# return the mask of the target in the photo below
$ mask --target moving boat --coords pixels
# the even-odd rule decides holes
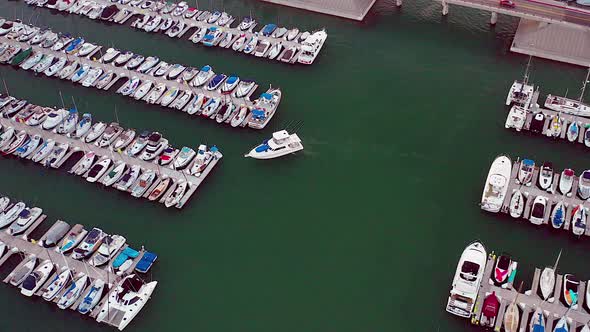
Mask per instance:
[[[561,201],[557,203],[553,209],[551,216],[551,220],[552,226],[556,229],[557,229],[561,228],[565,221],[565,215],[566,213],[565,204]]]
[[[530,326],[530,332],[544,332],[546,323],[542,308],[538,307],[534,313],[533,314],[531,318],[529,326]]]
[[[133,319],[139,312],[150,298],[157,284],[157,280],[146,284],[139,278],[133,274],[126,277],[112,290],[97,316],[96,321],[101,322],[110,317],[116,313],[122,313],[123,316],[118,327],[119,330],[123,330]]]
[[[105,286],[105,282],[99,279],[95,279],[91,286],[87,290],[84,294],[83,299],[80,303],[77,309],[79,313],[84,314],[90,313],[95,306],[97,305],[106,289]]]
[[[9,274],[8,279],[9,283],[17,288],[21,284],[28,275],[32,272],[35,267],[37,262],[37,258],[33,255],[28,258],[28,261],[17,270]]]
[[[21,294],[29,297],[33,295],[45,282],[53,271],[54,267],[53,263],[49,260],[46,260],[41,263],[39,267],[32,272],[27,276],[26,276],[21,285]]]
[[[578,189],[578,194],[582,199],[586,200],[590,198],[590,170],[585,170],[579,178]]]
[[[69,231],[68,234],[62,241],[60,245],[56,250],[58,252],[64,254],[68,252],[74,248],[84,237],[87,233],[83,226],[79,224],[75,224]]]
[[[150,170],[144,172],[138,179],[136,183],[132,186],[131,191],[131,195],[134,197],[138,198],[142,196],[145,192],[151,185],[155,179],[156,177],[156,173]]]
[[[115,166],[112,170],[107,173],[102,180],[103,185],[107,186],[107,187],[112,185],[120,179],[123,175],[127,169],[127,165],[123,162],[120,162],[119,164]]]
[[[301,43],[301,51],[299,54],[297,61],[302,64],[312,64],[315,60],[321,49],[324,43],[327,38],[327,34],[325,30],[321,30],[313,33]]]
[[[188,186],[188,182],[184,181],[180,181],[178,185],[172,193],[166,198],[165,202],[165,206],[167,207],[171,207],[177,205],[180,201],[184,195]]]
[[[461,317],[468,318],[472,315],[475,303],[483,276],[487,259],[487,254],[484,246],[479,242],[473,242],[466,247],[461,256],[453,279],[452,286],[446,307],[446,311],[450,313]]]
[[[534,225],[539,225],[543,224],[547,202],[547,198],[543,196],[536,196],[533,202],[532,210],[530,218],[531,223],[536,224]]]
[[[105,236],[101,245],[95,254],[91,258],[88,263],[96,267],[106,264],[123,245],[125,244],[126,240],[123,236],[117,235]]]
[[[23,233],[27,228],[31,226],[34,221],[41,215],[42,209],[35,207],[33,208],[27,208],[21,211],[18,216],[16,222],[12,223],[8,229],[7,228],[7,233],[11,235],[17,235]]]
[[[112,162],[109,158],[105,158],[97,163],[90,169],[86,178],[87,181],[93,183],[99,181],[102,177],[109,169],[112,163]]]
[[[4,211],[0,213],[0,228],[6,227],[7,226],[14,222],[17,218],[19,218],[20,213],[26,208],[26,206],[24,202],[17,202],[17,203],[7,210]]]
[[[518,183],[523,185],[530,186],[532,182],[533,172],[534,172],[535,164],[533,160],[528,159],[524,159],[521,163],[518,173]]]
[[[76,248],[74,250],[71,256],[74,259],[82,260],[88,257],[97,250],[106,234],[102,230],[98,228],[93,228],[86,236],[80,245]]]
[[[282,131],[275,132],[272,137],[256,147],[244,156],[247,157],[251,157],[257,159],[271,159],[279,157],[302,150],[304,149],[299,138],[296,134],[290,134],[285,130],[280,130]],[[504,185],[505,187],[503,196],[508,186]]]
[[[508,281],[510,277],[513,272],[513,262],[510,257],[511,256],[505,255],[500,255],[496,260],[493,276],[494,283],[499,286],[503,285]]]
[[[148,196],[148,200],[153,201],[157,200],[165,193],[169,186],[171,182],[171,178],[165,178],[156,186]]]
[[[584,234],[586,230],[586,223],[587,215],[585,207],[581,204],[577,205],[572,212],[572,231],[574,234],[579,236]]]
[[[578,292],[579,282],[575,276],[571,274],[565,274],[563,278],[563,293],[564,301],[568,307],[573,307],[577,304]]]
[[[192,160],[196,154],[196,153],[192,148],[188,147],[183,147],[180,151],[178,157],[174,160],[173,165],[173,169],[179,170],[185,168]]]
[[[66,309],[72,306],[76,301],[86,286],[89,279],[87,275],[80,273],[75,280],[71,282],[71,283],[67,289],[60,298],[57,305],[61,309]]]
[[[482,308],[482,314],[480,324],[484,326],[490,327],[494,327],[500,307],[500,302],[494,291],[492,293],[487,295],[484,300]]]
[[[512,169],[512,165],[510,159],[506,156],[500,156],[495,159],[490,168],[482,195],[481,204],[481,208],[484,210],[495,213],[499,212],[507,192]]]
[[[574,180],[575,172],[571,169],[564,169],[561,174],[559,182],[559,189],[561,193],[568,196],[568,198],[572,194],[571,192]]]
[[[545,162],[542,166],[539,173],[539,186],[543,189],[548,191],[552,188],[551,187],[553,180],[553,176],[554,172],[553,170],[552,163],[550,162]]]
[[[52,280],[42,295],[43,299],[47,301],[51,301],[56,297],[58,293],[62,291],[66,285],[70,280],[72,276],[72,273],[69,268],[65,268],[62,272],[56,275]]]

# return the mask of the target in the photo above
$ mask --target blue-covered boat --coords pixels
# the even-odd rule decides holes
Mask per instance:
[[[561,228],[565,221],[565,206],[564,204],[561,200],[560,202],[556,204],[552,212],[551,217],[552,226],[557,229]]]
[[[79,313],[84,314],[91,312],[93,308],[97,305],[101,298],[104,292],[105,288],[105,282],[99,279],[97,279],[87,290],[83,296],[83,300],[79,305],[77,309]]]
[[[67,54],[71,54],[78,50],[83,44],[86,41],[81,37],[79,37],[75,39],[66,47],[65,51]]]
[[[267,24],[262,28],[260,32],[262,35],[267,37],[271,35],[277,27],[277,25],[275,24]]]
[[[207,90],[212,91],[218,89],[223,82],[227,77],[225,74],[216,74],[218,75],[214,76],[208,84],[206,88]]]
[[[112,264],[113,268],[117,269],[121,267],[128,259],[132,259],[137,257],[139,254],[139,252],[129,247],[127,247],[116,257]]]
[[[135,270],[138,272],[143,273],[147,273],[150,269],[157,259],[158,256],[156,254],[149,252],[145,252],[143,256],[136,266]]]
[[[211,27],[207,32],[207,34],[203,37],[202,44],[206,46],[214,46],[217,40],[218,40],[222,33],[223,32],[216,27]]]

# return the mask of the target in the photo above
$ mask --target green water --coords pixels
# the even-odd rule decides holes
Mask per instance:
[[[59,91],[69,105],[73,96],[79,109],[103,121],[115,120],[115,108],[122,126],[160,130],[175,145],[217,144],[226,156],[183,211],[172,210],[110,190],[101,189],[69,174],[9,158],[0,162],[1,193],[41,206],[52,221],[59,218],[125,235],[130,243],[159,253],[159,261],[148,277],[160,281],[151,301],[127,329],[131,331],[166,331],[251,332],[468,331],[479,330],[443,311],[459,253],[470,240],[481,239],[490,250],[511,252],[521,263],[518,279],[530,284],[534,267],[552,263],[560,248],[564,248],[560,268],[589,279],[587,245],[564,232],[557,233],[481,212],[477,204],[490,162],[500,153],[554,161],[556,168],[571,167],[580,171],[588,166],[587,151],[582,147],[507,131],[503,126],[506,114],[503,104],[511,80],[521,77],[527,58],[508,51],[518,21],[502,16],[496,28],[489,28],[487,14],[453,7],[448,18],[440,17],[440,5],[428,0],[406,1],[402,10],[394,9],[392,0],[378,3],[365,22],[359,23],[258,2],[229,0],[206,2],[206,8],[221,8],[237,16],[251,13],[262,22],[273,21],[306,29],[326,27],[330,37],[313,67],[291,66],[235,54],[229,50],[203,49],[185,40],[174,40],[119,26],[108,26],[75,16],[52,15],[48,10],[32,9],[22,2],[1,1],[0,15],[21,17],[54,29],[82,35],[90,40],[189,65],[211,64],[217,72],[233,73],[282,88],[285,96],[277,114],[265,131],[237,130],[177,112],[149,106],[109,92],[97,92],[54,79],[38,78],[27,72],[0,66],[0,72],[12,94],[42,105],[60,105]],[[0,286],[0,331],[113,331],[108,327],[35,299],[23,298],[14,288]],[[241,157],[272,130],[303,123],[298,132],[306,147],[303,153],[263,163]],[[577,94],[584,72],[582,68],[535,59],[532,78],[544,91]]]

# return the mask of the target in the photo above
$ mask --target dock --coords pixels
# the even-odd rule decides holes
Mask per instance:
[[[500,287],[494,284],[492,280],[492,274],[494,270],[495,260],[496,256],[492,253],[488,257],[481,285],[478,294],[473,315],[471,322],[478,326],[482,321],[482,312],[483,302],[486,296],[494,292],[500,301],[500,305],[494,326],[494,331],[499,331],[503,326],[505,310],[508,305],[514,302],[519,306],[521,313],[519,331],[529,331],[529,316],[537,310],[537,308],[542,308],[546,321],[546,331],[553,331],[553,326],[562,316],[567,315],[570,331],[576,331],[576,327],[581,327],[587,324],[590,320],[590,314],[587,308],[585,287],[587,287],[586,282],[581,281],[578,290],[578,301],[576,305],[571,308],[561,301],[563,276],[556,273],[556,284],[554,290],[554,295],[545,302],[538,293],[539,281],[542,269],[536,268],[533,277],[531,288],[523,293],[519,293],[513,286],[513,283],[508,283]]]
[[[169,167],[161,166],[157,164],[157,158],[152,162],[129,156],[124,149],[120,153],[107,148],[103,148],[91,143],[85,143],[83,140],[72,138],[49,131],[43,130],[40,126],[32,127],[8,118],[0,118],[0,123],[3,128],[11,127],[18,131],[25,131],[29,136],[38,135],[45,141],[52,140],[59,144],[64,143],[68,145],[68,151],[65,156],[54,163],[51,167],[60,168],[75,152],[94,152],[97,156],[93,165],[97,163],[104,158],[109,158],[115,163],[124,162],[127,166],[132,166],[136,165],[142,168],[142,172],[152,171],[157,175],[158,179],[167,178],[171,178],[173,183],[176,184],[182,181],[190,183],[187,190],[176,207],[181,209],[221,159],[223,157],[222,153],[218,151],[212,152],[212,157],[210,162],[199,176],[195,176],[183,170],[176,170]],[[191,166],[194,161],[191,161],[187,168]],[[105,176],[109,172],[104,172]],[[100,180],[95,183],[99,184]],[[33,151],[32,155],[37,151]],[[114,168],[113,164],[110,168]],[[78,165],[76,164],[72,169]]]
[[[82,295],[95,280],[101,280],[105,282],[108,290],[103,293],[101,301],[95,306],[90,314],[90,318],[95,318],[108,297],[107,296],[114,285],[118,284],[128,275],[134,273],[135,267],[141,259],[145,251],[142,246],[139,256],[134,259],[130,268],[122,273],[116,274],[111,267],[111,266],[118,254],[129,245],[125,245],[119,249],[105,265],[100,267],[95,267],[82,260],[78,260],[71,258],[69,253],[63,254],[56,251],[55,248],[45,248],[40,245],[40,241],[45,238],[58,224],[63,224],[65,221],[58,220],[50,227],[48,231],[37,240],[29,240],[24,236],[12,236],[5,232],[0,232],[0,241],[7,245],[9,250],[0,258],[0,266],[6,262],[12,255],[17,254],[21,255],[23,259],[3,280],[4,283],[8,283],[13,275],[27,262],[33,258],[37,259],[37,267],[42,261],[49,260],[54,264],[54,269],[40,288],[35,292],[34,296],[42,296],[51,283],[53,278],[66,269],[70,269],[73,275],[86,274],[90,279],[82,293]],[[41,223],[45,220],[46,216],[44,215],[26,230],[29,234]],[[62,295],[67,291],[67,285],[59,292],[53,300],[46,303],[57,303]],[[76,310],[84,298],[81,294],[80,296],[69,309]],[[107,324],[118,327],[121,320],[111,319],[104,322]]]
[[[83,56],[82,58],[70,55],[66,55],[63,51],[55,51],[37,46],[31,46],[26,43],[14,41],[1,36],[0,43],[2,42],[14,45],[18,45],[23,49],[31,47],[35,53],[51,54],[59,58],[67,57],[69,59],[75,59],[82,65],[88,65],[92,68],[100,68],[105,73],[112,71],[116,76],[103,90],[108,90],[117,80],[137,77],[140,81],[138,88],[142,84],[148,81],[154,83],[144,99],[153,91],[158,84],[164,84],[166,87],[165,91],[169,91],[172,89],[179,89],[179,94],[166,106],[169,108],[174,105],[174,101],[186,92],[192,92],[193,96],[198,94],[202,94],[210,99],[215,98],[225,102],[231,102],[239,107],[246,106],[251,110],[255,107],[255,102],[250,99],[252,95],[257,89],[259,85],[255,85],[246,96],[239,98],[234,97],[231,93],[225,94],[217,90],[210,91],[203,88],[207,86],[207,82],[200,87],[193,87],[185,82],[180,82],[176,80],[170,80],[165,76],[155,77],[149,74],[145,74],[115,66],[111,63],[102,63],[101,59],[93,60]],[[177,111],[183,112],[191,105],[188,102],[182,109]],[[75,84],[81,84],[83,79]],[[132,93],[129,97],[134,99]],[[73,72],[70,76],[74,76]],[[164,93],[160,97],[164,97]],[[57,78],[57,75],[52,76]],[[240,126],[245,128],[245,125]],[[63,78],[68,79],[69,77]]]
[[[510,201],[515,191],[520,190],[524,197],[525,203],[522,216],[514,221],[529,220],[531,213],[533,202],[537,196],[542,196],[547,198],[547,204],[544,213],[543,225],[553,228],[551,224],[550,217],[552,211],[556,204],[563,202],[566,209],[564,224],[558,230],[570,231],[571,227],[572,212],[575,207],[581,205],[588,211],[590,208],[590,202],[582,199],[577,195],[578,176],[574,176],[572,190],[566,195],[562,194],[558,189],[561,173],[556,171],[553,175],[553,181],[548,190],[541,189],[538,185],[540,166],[536,164],[531,182],[527,185],[523,185],[517,182],[518,172],[522,161],[515,161],[512,166],[511,176],[509,180],[508,189],[502,206],[500,212],[509,215]],[[585,236],[590,236],[590,227],[586,221],[586,227]],[[533,224],[530,225],[538,226]]]
[[[151,8],[143,9],[126,4],[116,3],[117,7],[121,10],[126,10],[131,13],[123,20],[118,22],[114,22],[112,17],[109,21],[123,25],[130,17],[137,15],[147,15],[151,17],[160,16],[164,20],[171,18],[176,22],[183,22],[186,26],[176,37],[169,37],[179,39],[189,30],[195,28],[199,29],[204,27],[208,29],[212,27],[221,28],[224,33],[230,33],[235,36],[245,34],[248,39],[256,33],[251,29],[247,31],[242,31],[230,25],[236,21],[233,17],[227,23],[222,26],[204,21],[197,21],[198,14],[191,18],[185,18],[184,15],[178,16],[174,16],[170,13],[166,14],[154,12]],[[273,0],[272,2],[283,4],[293,3],[291,5],[297,7],[297,3],[305,3],[305,8],[314,8],[318,11],[323,11],[330,14],[342,16],[353,19],[362,19],[366,14],[376,0],[348,0],[338,1],[340,9],[330,11],[328,6],[318,6],[325,1],[319,0],[312,0],[316,4],[311,4],[310,1],[289,1]],[[259,40],[267,41],[271,46],[280,43],[286,48],[293,47],[300,49],[301,45],[298,37],[291,41],[284,38],[277,38],[270,36],[265,36],[258,34]],[[109,0],[94,0],[97,4],[104,7],[114,4]],[[131,27],[136,28],[135,23],[131,23]],[[237,38],[235,38],[229,45],[233,44]],[[233,49],[227,46],[226,49]],[[192,39],[192,34],[188,39]]]

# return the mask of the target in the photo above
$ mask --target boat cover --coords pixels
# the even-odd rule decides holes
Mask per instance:
[[[483,315],[489,318],[495,318],[498,312],[500,304],[498,299],[494,292],[485,298],[482,311]]]
[[[252,111],[252,114],[255,119],[264,119],[265,117],[265,113],[264,111],[259,109],[256,109]]]
[[[116,268],[120,267],[127,259],[132,258],[136,258],[139,254],[139,252],[129,247],[127,247],[116,257],[113,263],[113,267]]]
[[[153,253],[149,252],[145,252],[143,256],[136,266],[135,270],[139,272],[144,273],[148,272],[151,267],[157,259],[157,255]]]
[[[255,149],[256,152],[265,152],[269,150],[270,148],[271,147],[267,144],[262,144],[258,146]]]
[[[262,93],[260,97],[266,99],[271,100],[273,96],[271,94],[267,93]]]
[[[235,76],[230,76],[227,80],[226,82],[229,84],[232,84],[236,82],[238,78]]]
[[[523,162],[524,165],[530,166],[534,166],[534,161],[533,161],[529,159],[524,159]]]

